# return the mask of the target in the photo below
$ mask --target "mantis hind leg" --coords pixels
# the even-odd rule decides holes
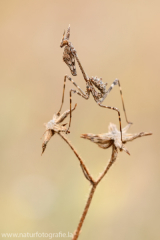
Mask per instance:
[[[127,116],[125,107],[123,98],[122,91],[120,83],[121,82],[117,79],[116,78],[109,88],[106,93],[105,95],[104,93],[104,95],[100,102],[101,104],[103,102],[110,92],[114,87],[114,86],[118,85],[120,90],[120,92],[122,103],[123,109],[125,116],[126,121],[128,124],[132,124],[133,123],[129,122]]]
[[[70,118],[69,125],[67,131],[68,133],[69,131],[69,129],[71,125],[72,111],[71,112],[72,108],[72,92],[75,93],[76,93],[80,96],[87,100],[88,98],[89,100],[90,92],[86,92],[86,94],[83,94],[76,90],[72,89],[70,91]]]
[[[121,142],[122,140],[122,130],[121,123],[120,110],[119,112],[118,108],[109,106],[102,105],[101,103],[98,103],[99,106],[105,108],[111,109],[117,111],[119,119],[119,123],[121,138]]]

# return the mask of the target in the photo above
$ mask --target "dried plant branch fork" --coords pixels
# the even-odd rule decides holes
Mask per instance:
[[[88,199],[87,201],[83,212],[78,225],[73,237],[72,240],[77,240],[78,238],[83,224],[86,216],[88,212],[91,202],[97,186],[103,178],[107,173],[110,168],[116,160],[118,153],[118,149],[114,146],[112,146],[112,151],[111,158],[104,171],[96,181],[92,182],[92,186],[89,194]]]
[[[77,240],[79,236],[80,232],[86,216],[94,194],[97,186],[103,178],[107,173],[110,168],[116,160],[118,153],[118,149],[120,150],[124,150],[125,152],[129,154],[129,152],[124,145],[128,142],[140,137],[145,136],[151,135],[153,133],[147,133],[143,132],[136,134],[128,134],[126,133],[129,128],[131,124],[129,124],[124,128],[122,130],[123,134],[123,138],[121,143],[121,136],[120,132],[116,127],[116,125],[112,124],[109,125],[109,131],[108,133],[98,134],[94,134],[90,133],[81,135],[82,138],[87,139],[95,143],[100,147],[104,149],[109,149],[107,148],[112,147],[112,152],[110,160],[106,167],[102,173],[97,180],[94,180],[93,178],[86,167],[84,162],[75,149],[65,136],[67,129],[65,126],[67,124],[61,124],[65,118],[69,115],[70,111],[70,110],[66,110],[60,117],[59,114],[54,114],[53,119],[46,124],[45,123],[46,129],[46,130],[44,134],[44,140],[42,146],[42,153],[44,152],[48,143],[52,136],[56,133],[67,143],[78,159],[83,172],[86,178],[91,184],[92,185],[87,202],[84,209],[78,225],[73,237],[72,240]],[[73,111],[75,110],[76,106],[75,104],[75,107],[71,110]]]
[[[121,121],[120,112],[118,108],[104,105],[102,105],[102,103],[106,98],[115,85],[118,85],[120,90],[121,100],[122,100],[123,110],[125,114],[125,118],[127,123],[130,123],[127,118],[126,112],[124,104],[120,82],[118,79],[115,79],[113,83],[111,85],[107,91],[106,88],[107,83],[102,83],[102,78],[94,77],[89,78],[85,72],[82,66],[78,57],[77,52],[70,41],[69,42],[70,32],[70,26],[69,26],[66,33],[66,37],[64,32],[60,47],[64,47],[65,46],[63,55],[63,59],[64,61],[70,69],[73,76],[77,75],[75,63],[75,58],[77,61],[79,66],[82,73],[83,77],[86,82],[86,91],[84,92],[72,79],[72,78],[67,75],[64,78],[64,82],[62,100],[61,106],[59,112],[60,114],[63,105],[64,99],[65,87],[66,81],[67,79],[71,81],[78,90],[72,89],[70,91],[70,109],[71,111],[72,99],[72,93],[76,93],[80,96],[87,100],[90,96],[90,92],[97,104],[101,107],[110,109],[114,110],[118,113],[120,130],[121,134],[121,142],[122,140],[122,132]],[[69,130],[71,123],[72,114],[70,110],[70,119],[68,129]]]
[[[111,166],[116,159],[117,153],[118,153],[117,148],[118,147],[113,147],[112,150],[112,154],[111,159],[109,162],[109,163],[104,171],[99,178],[95,181],[89,172],[84,162],[75,149],[69,141],[65,136],[66,130],[67,132],[66,124],[62,124],[62,123],[66,118],[69,115],[70,111],[71,110],[67,110],[61,115],[58,113],[53,115],[53,119],[49,121],[49,122],[45,124],[46,129],[44,133],[44,140],[42,146],[42,154],[43,154],[46,148],[49,141],[50,141],[51,137],[55,135],[56,132],[66,143],[67,143],[78,159],[80,163],[81,168],[86,179],[90,182],[92,186],[86,205],[82,214],[82,216],[73,237],[73,240],[76,240],[78,237],[84,221],[86,216],[93,197],[93,195],[97,186],[102,179],[108,171]],[[76,104],[75,106],[71,111],[74,111],[76,107]]]

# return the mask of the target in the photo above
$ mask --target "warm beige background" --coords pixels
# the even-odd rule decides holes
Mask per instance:
[[[125,153],[120,153],[117,162],[102,182],[97,190],[83,228],[80,239],[145,240],[160,240],[160,184],[159,137],[160,115],[159,111],[160,71],[160,0],[109,1],[43,0],[0,0],[0,86],[1,125],[0,144],[1,148],[0,167],[0,232],[43,232],[50,233],[74,231],[77,225],[89,191],[89,184],[84,178],[76,158],[67,145],[57,136],[51,140],[43,157],[41,157],[41,142],[40,138],[44,131],[43,123],[49,121],[60,106],[62,93],[63,77],[66,73],[70,74],[69,70],[62,60],[62,50],[59,46],[63,32],[71,23],[71,39],[77,51],[81,61],[89,76],[99,76],[110,85],[116,77],[120,79],[129,120],[134,122],[130,132],[153,131],[153,136],[140,139],[128,144],[127,147],[131,153],[130,157]],[[91,97],[88,102],[76,95],[73,98],[73,102],[78,104],[77,109],[74,113],[71,132],[68,137],[74,145],[95,177],[101,172],[110,156],[110,150],[102,150],[90,142],[79,138],[80,134],[89,132],[100,133],[107,131],[109,122],[119,123],[116,112],[99,108]],[[126,124],[124,119],[118,87],[115,88],[104,103],[120,108],[122,115],[122,126]],[[69,108],[69,89],[73,86],[67,81],[64,110]],[[78,68],[78,76],[73,79],[85,90],[85,83]]]

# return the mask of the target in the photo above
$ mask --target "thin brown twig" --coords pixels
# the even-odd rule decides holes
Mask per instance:
[[[87,169],[83,161],[72,145],[69,141],[64,135],[59,132],[58,134],[62,137],[62,138],[70,147],[71,148],[78,159],[80,163],[80,165],[84,174],[84,175],[86,178],[86,179],[90,181],[93,186],[95,183],[95,182]]]
[[[98,184],[106,174],[110,168],[116,160],[118,154],[118,150],[113,144],[112,149],[112,153],[111,158],[109,162],[104,171],[97,180],[96,183],[97,186]]]
[[[86,216],[90,205],[96,188],[96,185],[92,185],[91,191],[90,191],[88,199],[83,212],[80,220],[76,230],[72,239],[73,240],[77,240],[79,236],[80,232],[81,229]]]

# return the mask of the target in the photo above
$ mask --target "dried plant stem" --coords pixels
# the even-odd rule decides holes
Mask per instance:
[[[93,186],[95,183],[95,182],[87,169],[83,161],[79,155],[76,151],[75,149],[65,136],[59,132],[58,134],[62,137],[62,138],[70,147],[78,159],[80,163],[80,165],[84,174],[84,175],[87,179],[88,180],[90,181]]]
[[[99,183],[103,178],[106,174],[110,168],[116,160],[118,153],[118,152],[117,148],[113,145],[112,147],[112,151],[111,158],[107,166],[104,171],[101,175],[97,180],[98,181],[93,181],[91,191],[90,191],[88,199],[83,212],[81,217],[77,228],[72,239],[73,240],[77,240],[79,236],[80,232],[81,229],[86,216],[89,209],[89,207],[91,203],[93,196],[97,186]]]
[[[92,185],[91,191],[90,191],[88,199],[83,212],[77,228],[72,239],[73,240],[77,240],[79,236],[80,232],[81,229],[86,216],[90,205],[96,188],[96,185]]]
[[[112,153],[111,158],[105,170],[104,171],[97,180],[96,183],[97,186],[98,184],[102,179],[108,171],[112,165],[116,160],[118,153],[118,149],[114,146],[112,146]]]

